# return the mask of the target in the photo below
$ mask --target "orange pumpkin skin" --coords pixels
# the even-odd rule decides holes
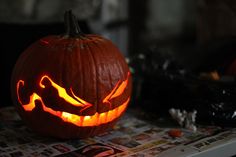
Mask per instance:
[[[131,91],[132,81],[128,66],[124,58],[116,46],[109,40],[97,35],[84,35],[79,37],[61,36],[48,36],[37,41],[24,51],[18,60],[13,70],[11,84],[12,98],[18,112],[27,125],[37,132],[44,135],[56,137],[64,139],[73,138],[84,138],[93,136],[102,133],[113,126],[122,115],[124,113],[130,99]]]

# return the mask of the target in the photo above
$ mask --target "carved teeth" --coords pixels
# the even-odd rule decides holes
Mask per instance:
[[[42,108],[44,111],[49,113],[62,119],[63,121],[71,123],[78,126],[96,126],[107,123],[112,121],[121,115],[125,110],[130,100],[130,98],[129,98],[121,105],[114,109],[110,110],[106,112],[100,113],[96,112],[94,115],[90,116],[80,116],[66,112],[56,111],[50,108],[45,105],[40,97],[38,97],[36,93],[34,93],[31,100],[29,104],[25,105],[22,105],[22,106],[25,110],[26,111],[31,111],[34,109],[35,105],[35,100],[37,100],[41,101],[42,107]]]
[[[80,116],[65,112],[62,113],[62,117],[61,118],[66,122],[70,122],[78,126],[96,126],[107,123],[112,121],[121,115],[125,110],[127,106],[130,99],[128,98],[126,102],[123,103],[123,104],[116,108],[103,113],[97,113],[97,111],[94,115],[90,116]]]

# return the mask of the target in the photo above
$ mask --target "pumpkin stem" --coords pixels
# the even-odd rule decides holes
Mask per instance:
[[[66,32],[66,36],[67,35],[70,37],[81,37],[85,36],[83,32],[82,32],[80,28],[77,20],[75,16],[72,12],[71,10],[67,11],[66,11],[64,15],[64,20]]]

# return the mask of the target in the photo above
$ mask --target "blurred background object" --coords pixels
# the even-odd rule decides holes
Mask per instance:
[[[66,10],[72,9],[79,19],[87,19],[93,16],[98,10],[101,4],[101,0],[71,0],[67,1],[61,0],[53,0],[49,1],[45,0],[20,0],[16,1],[16,0],[12,1],[2,0],[0,2],[0,20],[1,22],[10,23],[49,23],[58,22],[63,20],[63,12]]]

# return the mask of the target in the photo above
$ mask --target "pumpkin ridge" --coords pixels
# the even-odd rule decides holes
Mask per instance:
[[[62,57],[61,60],[61,64],[59,65],[61,70],[59,78],[62,80],[59,80],[61,84],[64,83],[66,83],[67,86],[67,70],[68,62],[67,64],[68,58],[69,58],[67,53],[68,53],[67,45],[65,45],[65,48],[63,52],[63,55],[59,55]]]
[[[84,78],[85,74],[85,70],[83,64],[84,66],[84,60],[82,59],[83,57],[83,53],[82,55],[83,50],[84,49],[80,46],[79,46],[80,54],[80,58],[81,56],[80,61],[81,65],[81,69],[80,74],[81,72],[80,76],[81,74],[81,81],[80,79],[81,82],[80,87],[81,91],[81,95],[80,95],[83,99],[84,97],[84,95],[86,86],[84,86],[85,82],[85,76]],[[83,41],[81,40],[79,40],[79,45],[80,45],[83,43]]]
[[[116,67],[118,67],[119,71],[119,75],[118,73],[119,76],[122,75],[122,70],[120,68],[122,67],[117,66],[117,58],[116,57],[118,56],[113,57],[115,58],[115,62],[112,63],[114,67],[118,68]],[[105,46],[104,47],[105,51],[113,51],[114,47],[113,46],[114,46],[112,42],[109,43],[113,45],[112,46],[112,48],[108,48],[108,46],[107,48],[108,44],[104,44]],[[110,78],[113,78],[111,76],[113,72],[113,70],[112,72],[110,68],[107,70],[109,70]],[[111,86],[112,88],[115,84],[113,82],[114,80],[111,79],[110,83],[111,81]],[[115,53],[113,52],[109,52],[112,54],[115,54],[116,56],[116,51]],[[115,83],[117,81],[116,79]]]
[[[100,44],[97,42],[93,42],[99,50],[98,54],[99,54],[103,57],[107,56],[101,53],[103,53],[103,49],[105,46],[104,45],[107,45],[105,44],[104,44],[102,48],[102,44],[100,42]],[[106,71],[108,74],[108,78],[110,83],[109,87],[110,91],[113,87],[114,86],[112,81],[113,81],[111,78],[111,72],[109,68],[108,67],[108,71]],[[97,103],[100,103],[102,102],[102,100],[99,102]],[[101,42],[103,41],[101,40],[98,41]],[[104,99],[104,97],[101,98]],[[108,105],[110,104],[105,104]],[[110,106],[109,107],[111,110]],[[113,109],[113,106],[112,107]]]
[[[79,77],[79,81],[80,79],[79,84],[79,88],[80,86],[82,90],[83,88],[83,81],[82,83],[83,78],[82,73],[81,75],[83,68],[82,70],[82,66],[81,59],[82,61],[81,56],[81,50],[80,46],[76,48],[77,52],[76,50],[76,57],[77,59],[76,60],[79,66],[79,70],[77,72],[76,76]],[[78,45],[81,45],[79,44],[83,41],[80,40],[76,42],[78,42]],[[79,96],[84,96],[82,95],[81,95]]]
[[[98,73],[97,70],[97,62],[93,55],[94,51],[93,53],[91,46],[90,48],[91,45],[88,43],[86,43],[86,48],[88,48],[88,54],[89,54],[91,58],[93,63],[94,63],[94,66],[92,65],[89,67],[94,67],[95,74],[95,76],[93,77],[97,78]],[[98,83],[97,79],[95,79],[96,84],[95,82],[96,95],[96,99],[94,100],[98,100]],[[97,101],[92,103],[94,104],[92,105],[96,105],[95,110],[97,113],[98,109],[98,102]]]

